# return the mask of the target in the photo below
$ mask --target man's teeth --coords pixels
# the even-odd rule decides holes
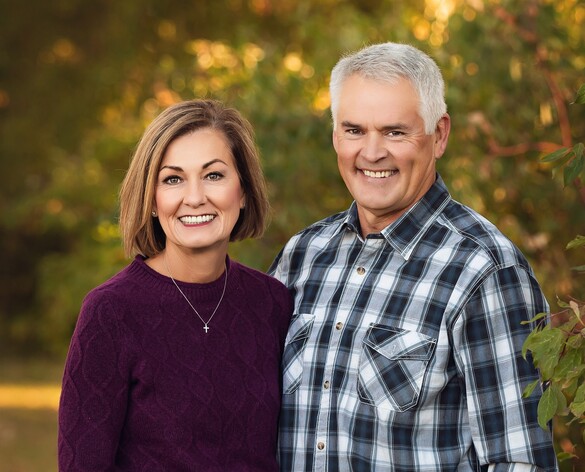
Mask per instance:
[[[375,172],[367,170],[363,170],[364,175],[368,177],[377,178],[386,178],[391,176],[397,173],[397,171],[381,171]]]
[[[190,224],[199,224],[211,221],[216,217],[213,215],[203,215],[201,216],[185,216],[180,218],[180,219],[183,223]]]

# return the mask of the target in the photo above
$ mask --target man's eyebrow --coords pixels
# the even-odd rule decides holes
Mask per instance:
[[[409,129],[409,127],[406,123],[398,122],[397,123],[387,124],[378,129],[383,132],[397,130],[402,130]],[[349,121],[342,121],[340,125],[344,128],[355,128],[360,129],[363,127],[357,123],[353,123]]]
[[[399,122],[397,123],[391,124],[381,127],[381,131],[385,131],[402,130],[407,129],[410,127],[408,125],[404,123]]]
[[[361,125],[347,121],[342,121],[341,124],[342,127],[347,128],[361,128]]]

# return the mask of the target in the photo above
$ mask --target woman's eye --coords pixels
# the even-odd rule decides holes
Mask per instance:
[[[181,181],[180,177],[176,176],[169,176],[163,179],[163,183],[174,185],[180,183]]]
[[[224,175],[219,172],[212,172],[208,174],[207,174],[206,178],[209,180],[214,181],[220,180],[223,176]]]

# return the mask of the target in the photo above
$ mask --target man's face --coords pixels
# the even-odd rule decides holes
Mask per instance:
[[[352,75],[342,85],[333,134],[333,144],[337,154],[340,173],[348,189],[356,201],[363,236],[378,232],[399,217],[425,194],[435,181],[435,162],[444,153],[450,128],[450,120],[447,114],[442,117],[432,135],[425,134],[424,120],[420,117],[418,95],[408,80],[400,78],[395,84]]]

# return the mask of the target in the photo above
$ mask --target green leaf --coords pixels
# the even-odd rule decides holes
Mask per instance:
[[[557,296],[557,303],[560,308],[569,308],[569,304],[566,302],[562,300]]]
[[[573,375],[571,381],[565,380],[554,380],[557,382],[561,382],[562,384],[562,389],[564,393],[565,393],[567,397],[573,397],[579,385],[579,380],[580,382],[579,376],[577,373],[574,377]]]
[[[557,411],[558,405],[558,397],[554,389],[554,384],[551,384],[544,392],[538,404],[537,412],[538,422],[542,429],[548,429],[548,423],[554,416]]]
[[[528,320],[521,321],[521,324],[531,324],[541,319],[546,317],[549,314],[546,312],[541,312],[534,316],[532,319]]]
[[[579,402],[584,402],[585,400],[585,383],[582,383],[577,390],[575,394],[574,401]]]
[[[528,398],[533,392],[536,387],[540,382],[539,378],[526,386],[522,394],[523,399],[524,398]]]
[[[580,334],[576,334],[569,337],[566,342],[566,346],[571,349],[580,349],[582,345],[583,347],[584,338]]]
[[[574,454],[569,452],[559,452],[557,455],[557,459],[560,463],[561,462],[565,461],[571,459],[578,457]]]
[[[573,151],[575,155],[575,157],[579,158],[583,156],[585,148],[585,145],[582,143],[578,143],[574,146],[573,147]]]
[[[585,265],[581,265],[583,266],[579,266],[571,267],[571,270],[577,272],[582,273],[580,272],[585,272]]]
[[[558,384],[552,383],[550,387],[553,391],[553,392],[557,397],[557,410],[555,414],[557,414],[562,413],[566,408],[567,410],[567,399],[564,394],[560,385]]]
[[[585,84],[581,85],[578,91],[575,100],[571,103],[574,104],[585,104]]]
[[[583,370],[578,368],[579,365],[583,363],[583,356],[579,350],[569,349],[571,350],[566,351],[559,361],[554,373],[553,379],[559,381],[567,381],[579,376]]]
[[[538,328],[532,330],[526,338],[523,344],[522,351],[522,355],[524,359],[526,359],[527,351],[534,351],[539,344],[542,330]]]
[[[554,370],[559,362],[561,352],[564,346],[565,335],[559,328],[550,328],[549,324],[542,331],[532,331],[527,338],[523,347],[523,356],[527,350],[531,350],[534,363],[540,370],[543,379],[548,380],[552,378],[554,374]]]
[[[563,147],[557,150],[542,157],[541,161],[545,163],[549,163],[556,162],[556,166],[561,165],[567,160],[569,156],[563,162],[563,158],[570,152],[570,148]]]
[[[585,401],[583,402],[577,402],[573,401],[570,406],[570,410],[573,415],[578,418],[584,415],[585,413]]]
[[[567,244],[566,249],[571,249],[582,246],[585,246],[585,236],[581,235],[577,235],[576,237]]]
[[[581,172],[585,164],[585,160],[583,155],[582,155],[571,160],[565,167],[563,171],[564,181],[564,186],[566,187],[572,184]]]

